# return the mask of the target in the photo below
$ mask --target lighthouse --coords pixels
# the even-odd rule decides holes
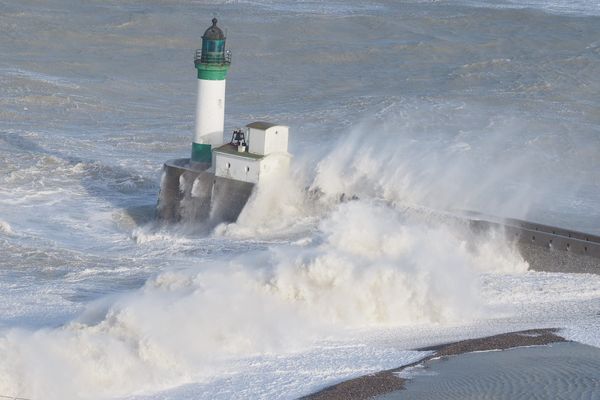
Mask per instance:
[[[217,18],[212,18],[212,25],[207,29],[202,37],[202,48],[197,50],[194,59],[195,66],[197,70],[197,97],[194,140],[192,144],[191,161],[196,167],[211,167],[212,149],[223,146],[224,121],[226,77],[231,61],[231,53],[225,50],[226,37],[223,32],[217,25]]]
[[[278,177],[288,169],[291,156],[288,152],[288,126],[266,121],[254,121],[231,132],[229,141],[224,141],[225,103],[226,78],[231,62],[231,54],[225,47],[226,38],[222,30],[217,25],[217,18],[212,18],[212,25],[203,33],[201,49],[196,50],[194,61],[197,74],[197,97],[195,127],[190,158],[168,160],[164,164],[156,215],[162,221],[192,223],[196,222],[212,224],[235,221],[259,183],[271,177]]]

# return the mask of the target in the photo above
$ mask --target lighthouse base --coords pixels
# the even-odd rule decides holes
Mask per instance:
[[[164,165],[157,207],[157,218],[162,221],[173,222],[207,222],[211,224],[217,224],[221,222],[235,222],[248,200],[255,184],[216,176],[212,171],[187,159],[168,160]]]

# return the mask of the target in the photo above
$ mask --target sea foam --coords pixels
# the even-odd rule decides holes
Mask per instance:
[[[271,246],[268,250],[251,252],[231,259],[223,258],[184,268],[166,270],[147,281],[142,288],[91,304],[80,318],[60,328],[35,331],[11,330],[0,339],[0,393],[12,393],[35,398],[90,398],[125,395],[143,390],[156,390],[201,380],[227,370],[227,358],[274,352],[282,353],[308,348],[319,338],[340,334],[344,329],[429,323],[446,324],[468,321],[483,314],[477,271],[486,268],[451,229],[407,222],[400,213],[387,205],[372,201],[354,201],[338,205],[319,225],[316,239],[298,244]]]

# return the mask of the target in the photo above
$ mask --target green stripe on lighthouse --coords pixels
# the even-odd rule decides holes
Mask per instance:
[[[200,144],[193,142],[192,145],[192,149],[191,160],[194,162],[211,164],[212,160],[211,144]]]
[[[196,66],[198,73],[198,79],[209,80],[225,80],[229,68],[228,64],[217,65],[211,64],[198,63]]]

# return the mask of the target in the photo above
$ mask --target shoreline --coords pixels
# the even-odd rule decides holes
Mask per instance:
[[[527,346],[538,346],[561,342],[569,342],[566,339],[556,334],[559,328],[547,328],[545,329],[533,329],[506,333],[480,338],[458,341],[415,349],[419,351],[434,351],[430,355],[412,363],[403,366],[353,378],[325,388],[301,398],[298,400],[366,400],[377,396],[404,389],[407,379],[401,377],[397,374],[407,368],[413,367],[435,358],[443,358],[468,353],[483,351],[503,350]]]

